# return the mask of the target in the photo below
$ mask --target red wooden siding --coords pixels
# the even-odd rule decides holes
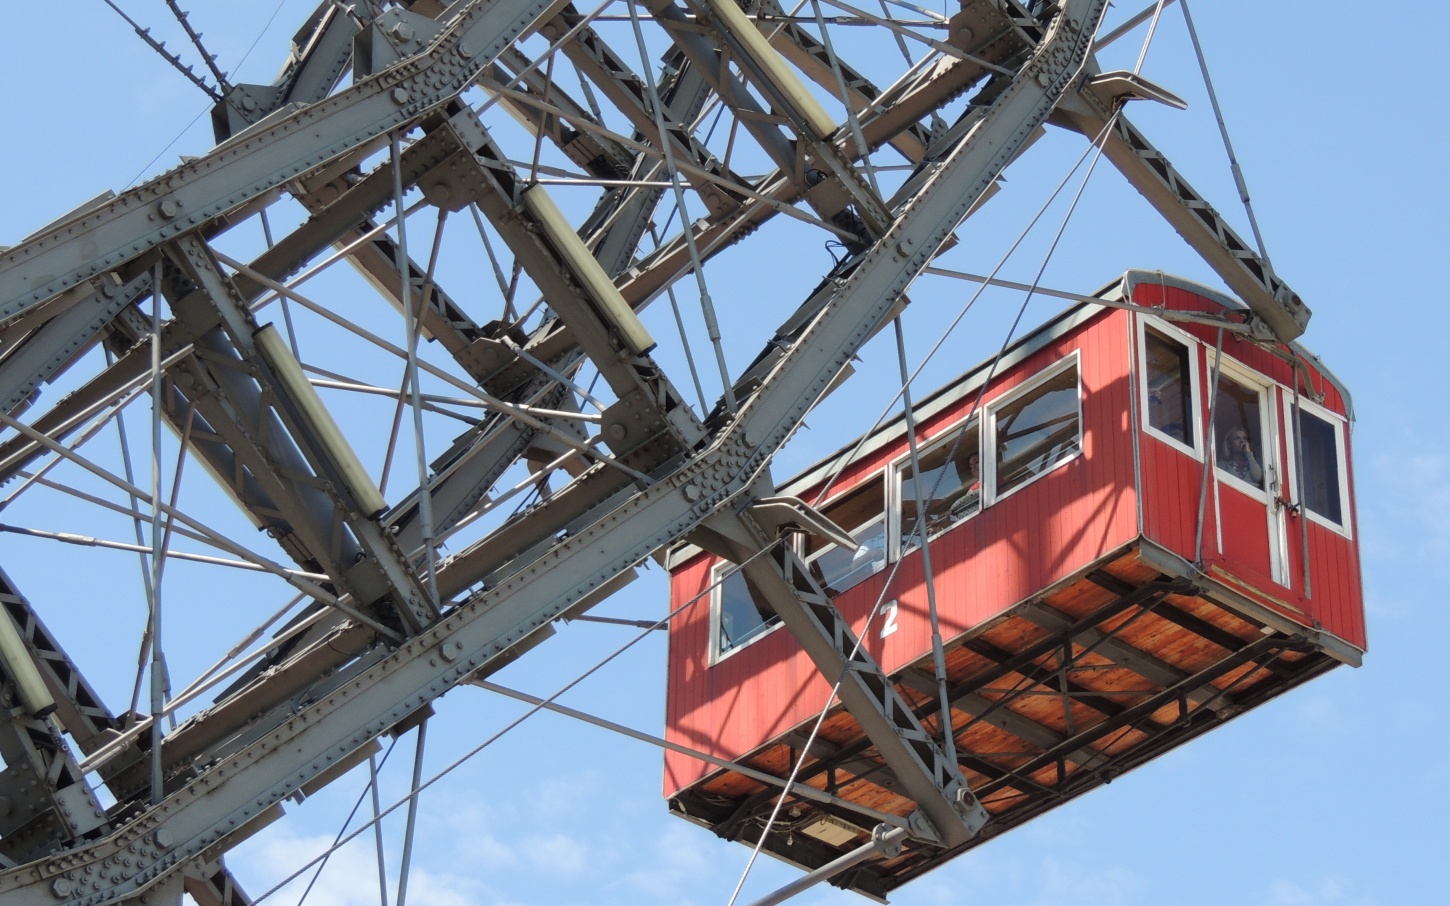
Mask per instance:
[[[996,377],[983,403],[988,404],[1078,349],[1083,421],[1082,454],[1059,466],[935,539],[932,548],[941,631],[948,641],[1131,541],[1137,534],[1137,508],[1129,418],[1128,319],[1123,312],[1106,312]],[[735,758],[814,717],[827,702],[830,687],[786,630],[775,631],[708,667],[710,603],[707,595],[677,619],[672,629],[667,720],[669,738],[723,758]],[[882,640],[879,614],[866,634],[867,648],[887,672],[895,672],[930,651],[930,627],[921,553],[908,554],[892,576],[892,565],[837,597],[836,604],[859,634],[877,601],[899,601],[895,632]],[[847,468],[829,492],[833,498],[875,475],[904,451],[904,439]],[[713,559],[702,555],[675,571],[671,599],[677,607],[707,586]],[[664,787],[667,796],[714,769],[687,756],[668,754]],[[970,410],[976,394],[920,426],[927,439],[955,428]],[[819,488],[799,495],[812,501]]]
[[[1345,514],[1352,538],[1309,519],[1307,529],[1310,570],[1310,595],[1304,596],[1302,516],[1286,515],[1287,586],[1272,581],[1268,556],[1268,525],[1263,504],[1218,481],[1218,510],[1223,520],[1223,550],[1219,549],[1213,483],[1209,487],[1204,516],[1202,560],[1259,588],[1262,594],[1247,593],[1306,625],[1316,625],[1362,649],[1366,647],[1355,516],[1351,436],[1345,427],[1345,468],[1349,489]],[[1201,462],[1142,431],[1141,435],[1144,497],[1144,535],[1191,561],[1196,558],[1195,535],[1203,474]],[[1222,353],[1276,383],[1272,404],[1275,408],[1280,455],[1291,449],[1285,404],[1291,404],[1295,377],[1291,363],[1265,349],[1225,333]],[[1217,312],[1218,305],[1182,288],[1141,283],[1135,287],[1133,302],[1147,306],[1165,306],[1170,309]],[[1212,352],[1218,339],[1216,330],[1206,325],[1177,325],[1199,340],[1199,405],[1207,407],[1212,376]],[[1300,377],[1300,392],[1335,414],[1346,415],[1347,404],[1341,393],[1308,362],[1308,381]]]
[[[1310,520],[1307,525],[1311,593],[1305,594],[1300,518],[1286,515],[1286,586],[1272,582],[1266,506],[1212,476],[1203,502],[1201,551],[1197,545],[1204,462],[1142,430],[1137,398],[1136,317],[1124,311],[1106,310],[1072,328],[992,379],[983,408],[1070,355],[1077,354],[1082,394],[1082,454],[1049,471],[931,541],[941,631],[947,642],[1144,536],[1190,561],[1201,560],[1207,572],[1251,598],[1363,648],[1365,644],[1351,462],[1342,463],[1350,482],[1345,511],[1351,537]],[[738,758],[814,718],[828,701],[832,678],[821,677],[787,630],[777,628],[709,666],[711,600],[706,591],[715,559],[703,553],[672,570],[671,603],[677,609],[698,596],[671,624],[666,737],[724,759]],[[896,631],[883,640],[879,613],[865,633],[866,647],[889,674],[923,658],[930,652],[930,626],[921,553],[916,551],[837,597],[835,604],[860,635],[877,602],[897,602]],[[1272,381],[1279,451],[1288,449],[1282,400],[1296,377],[1289,362],[1261,348],[1226,334],[1222,353]],[[846,467],[827,491],[823,485],[790,491],[820,506],[881,475],[907,448],[903,436]],[[1146,305],[1218,313],[1218,303],[1178,287],[1139,283],[1133,301]],[[1207,407],[1216,329],[1201,325],[1179,325],[1197,340],[1198,405]],[[667,797],[716,769],[690,756],[668,753],[664,782]],[[958,429],[978,396],[973,391],[919,426],[924,441]],[[1300,392],[1343,416],[1347,401],[1313,367]],[[1198,412],[1197,432],[1202,434],[1204,412]]]

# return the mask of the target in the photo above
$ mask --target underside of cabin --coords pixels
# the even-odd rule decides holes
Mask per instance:
[[[868,862],[833,878],[832,883],[883,901],[892,889],[981,843],[1096,787],[1341,663],[1358,664],[1359,651],[1331,636],[1302,626],[1281,608],[1245,597],[1150,541],[1140,539],[945,644],[946,682],[957,759],[972,790],[992,817],[969,844],[950,850],[911,838],[897,855]],[[810,870],[871,841],[872,811],[905,818],[914,808],[853,717],[838,705],[828,714],[803,763],[798,780],[835,800],[827,802],[794,794],[787,800],[763,848],[777,857]],[[725,838],[755,845],[779,796],[780,788],[722,768],[679,791],[671,799],[671,810]],[[890,677],[928,731],[941,739],[940,689],[929,653]],[[741,765],[781,778],[788,775],[808,740],[814,722],[807,722],[738,760]]]

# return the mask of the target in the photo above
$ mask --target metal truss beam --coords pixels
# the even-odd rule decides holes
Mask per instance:
[[[498,584],[476,594],[391,652],[373,651],[317,691],[318,699],[290,719],[245,734],[217,760],[181,776],[162,802],[108,836],[26,868],[0,873],[0,894],[9,903],[54,903],[56,881],[67,881],[66,901],[93,904],[135,896],[274,813],[279,801],[384,731],[506,653],[541,638],[551,621],[582,605],[640,560],[679,538],[756,486],[774,453],[896,304],[909,284],[1047,115],[1086,55],[1105,0],[1068,0],[1039,52],[983,118],[976,133],[938,164],[921,192],[910,200],[882,237],[819,290],[828,301],[732,418],[721,421],[706,446],[615,506],[605,507],[577,532],[553,541],[515,563]],[[479,6],[471,3],[434,48],[457,52],[463,37],[473,38]],[[318,118],[320,136],[294,145],[301,160],[331,155],[329,117]],[[17,299],[52,292],[21,279]],[[73,263],[52,281],[62,285],[90,265]],[[387,80],[415,71],[407,61],[374,79]],[[268,154],[267,173],[279,173],[278,155]],[[532,16],[508,19],[515,35]],[[215,154],[224,156],[246,142],[236,140]],[[353,89],[338,96],[361,105]],[[98,228],[98,239],[114,235]]]
[[[649,471],[694,446],[704,435],[704,429],[662,372],[645,354],[636,354],[624,347],[615,323],[604,315],[600,300],[592,299],[559,250],[547,238],[546,225],[538,221],[522,202],[524,186],[480,122],[460,116],[447,124],[459,148],[471,150],[458,158],[454,173],[460,177],[458,191],[465,191],[476,202],[547,299],[583,353],[589,357],[613,389],[619,400],[605,413],[605,441],[636,470]],[[542,186],[533,186],[528,192],[546,192]]]
[[[1187,181],[1158,149],[1119,111],[1103,144],[1103,154],[1211,267],[1252,311],[1258,335],[1287,343],[1302,334],[1312,313],[1300,298]],[[1065,97],[1054,117],[1054,122],[1095,139],[1109,123],[1113,106],[1095,93],[1091,82],[1085,79],[1083,87]]]
[[[124,283],[117,274],[108,273],[72,290],[67,294],[79,297],[13,344],[0,344],[0,412],[11,412],[32,397],[40,384],[51,379],[99,337],[107,324],[122,310],[150,290],[151,277],[148,272]]]
[[[559,49],[581,74],[590,79],[642,136],[649,137],[660,149],[668,142],[675,158],[715,177],[714,181],[699,178],[689,171],[682,173],[699,194],[711,216],[721,217],[739,206],[740,198],[734,197],[718,183],[747,184],[743,178],[726,170],[721,162],[695,137],[688,121],[680,115],[690,113],[689,108],[676,112],[668,102],[660,113],[665,126],[665,134],[661,135],[655,118],[656,112],[645,82],[588,25],[579,27],[582,17],[569,6],[558,18],[542,30],[546,35],[557,38],[574,28],[576,36]]]
[[[345,524],[365,556],[342,568],[337,578],[352,590],[360,605],[377,607],[385,598],[409,632],[415,632],[435,620],[438,606],[391,535],[378,524],[340,467],[336,453],[309,418],[304,417],[304,405],[273,370],[273,365],[259,355],[253,337],[258,327],[237,287],[223,272],[203,241],[196,237],[184,237],[173,244],[174,260],[214,309],[230,344],[258,385],[257,398],[247,409],[256,412],[255,418],[272,423],[270,430],[249,424],[242,429],[267,440],[267,455],[285,470],[315,477],[326,497],[327,520],[322,528],[325,538],[337,538],[342,534],[333,527],[335,520]],[[231,389],[234,398],[247,388],[240,380]],[[305,478],[296,485],[299,493],[311,483]],[[265,404],[263,398],[277,401],[275,408]]]
[[[408,124],[457,96],[502,50],[538,22],[548,20],[563,0],[472,0],[460,8],[438,40],[421,53],[320,102],[256,125],[209,153],[0,254],[0,324],[76,284],[131,259],[353,149]]]
[[[779,544],[769,552],[746,562],[742,569],[751,583],[760,591],[825,678],[836,683],[839,699],[863,730],[901,786],[929,823],[933,842],[953,847],[972,838],[988,817],[972,795],[956,764],[952,764],[863,646],[803,562],[788,548]],[[763,533],[747,529],[746,538]],[[724,516],[710,524],[721,527]]]

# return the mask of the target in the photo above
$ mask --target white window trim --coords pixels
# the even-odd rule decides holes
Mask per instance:
[[[872,571],[866,578],[873,576],[885,568],[885,564],[891,562],[889,533],[890,529],[889,524],[886,524],[887,512],[883,511],[874,518],[863,523],[854,530],[847,530],[847,534],[854,536],[859,530],[867,528],[879,522],[883,523],[886,544],[885,559],[882,567]],[[811,553],[804,561],[808,566],[817,559],[829,552],[839,549],[841,545],[830,543]]]
[[[888,465],[890,479],[887,510],[891,517],[888,526],[888,562],[893,562],[919,549],[919,543],[904,544],[902,517],[904,502],[901,488],[903,468],[910,465],[910,448],[906,452],[893,459]],[[976,518],[986,506],[986,465],[983,451],[980,413],[974,413],[970,417],[957,420],[924,443],[918,440],[920,455],[924,455],[941,441],[950,444],[951,440],[974,422],[978,423],[977,452],[980,459],[982,491],[977,511],[944,529],[938,531],[928,537],[929,542]]]
[[[1269,538],[1270,580],[1289,589],[1294,579],[1289,574],[1288,526],[1279,502],[1283,492],[1281,464],[1286,461],[1280,448],[1279,406],[1276,401],[1284,387],[1269,377],[1226,355],[1219,354],[1219,374],[1257,391],[1260,395],[1261,465],[1265,470],[1265,487],[1259,487],[1236,477],[1219,466],[1216,426],[1210,423],[1207,440],[1211,440],[1214,452],[1215,494],[1215,511],[1219,550],[1223,550],[1223,522],[1218,496],[1218,484],[1224,484],[1265,506]],[[1214,351],[1208,350],[1208,358],[1213,359]],[[1210,392],[1217,393],[1215,385]]]
[[[1182,330],[1151,316],[1140,315],[1136,320],[1139,381],[1140,413],[1141,428],[1145,433],[1200,462],[1205,457],[1205,434],[1202,421],[1202,382],[1199,362],[1201,345],[1197,339]],[[1148,326],[1169,339],[1184,344],[1188,352],[1190,392],[1190,411],[1184,415],[1192,419],[1194,444],[1190,446],[1158,430],[1149,423],[1150,414],[1146,346]]]
[[[707,666],[712,667],[748,648],[783,626],[783,622],[777,617],[775,622],[746,641],[722,652],[720,647],[722,622],[722,608],[723,590],[725,579],[722,574],[736,566],[732,563],[723,561],[711,567],[710,576],[711,581],[710,596],[710,621],[708,650],[709,656]]]
[[[1017,387],[986,404],[983,410],[981,434],[983,455],[983,508],[994,504],[1030,486],[1040,479],[1083,455],[1083,420],[1082,379],[1080,363],[1080,350],[1073,350],[1070,354]],[[1074,455],[1061,460],[999,496],[996,489],[997,469],[996,415],[1000,409],[1025,396],[1069,369],[1075,370],[1077,381],[1078,451]]]
[[[1209,422],[1204,441],[1212,440],[1214,452],[1213,462],[1215,475],[1218,479],[1268,505],[1272,504],[1277,491],[1281,490],[1280,462],[1278,412],[1274,400],[1281,386],[1271,379],[1226,355],[1221,355],[1220,376],[1229,378],[1259,393],[1262,443],[1260,452],[1261,466],[1265,471],[1266,485],[1261,487],[1252,484],[1223,469],[1219,462],[1216,426]],[[1213,380],[1213,368],[1210,362],[1209,380]],[[1212,360],[1214,353],[1208,349],[1208,357]],[[1210,389],[1216,395],[1216,386]]]
[[[1336,454],[1338,461],[1338,480],[1343,524],[1337,523],[1322,515],[1308,509],[1299,498],[1298,463],[1292,391],[1286,390],[1281,394],[1283,398],[1285,432],[1291,454],[1285,458],[1288,464],[1288,484],[1289,498],[1298,508],[1302,516],[1349,539],[1353,540],[1346,443],[1348,424],[1346,418],[1300,395],[1299,404],[1302,410],[1327,422],[1334,428]]]

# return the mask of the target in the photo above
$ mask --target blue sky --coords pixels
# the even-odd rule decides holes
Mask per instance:
[[[1316,313],[1305,339],[1355,394],[1354,460],[1371,648],[1362,669],[1335,672],[940,869],[893,898],[911,906],[967,902],[1147,904],[1393,904],[1437,899],[1449,789],[1441,765],[1447,732],[1434,684],[1437,645],[1450,634],[1450,618],[1433,590],[1450,575],[1450,411],[1440,390],[1447,353],[1441,267],[1447,189],[1444,118],[1425,99],[1446,73],[1440,43],[1450,12],[1428,4],[1407,24],[1347,3],[1304,5],[1231,2],[1193,7],[1228,123],[1275,266]],[[424,792],[411,901],[442,904],[726,903],[749,852],[665,814],[657,750],[563,718],[539,714]],[[207,146],[206,98],[153,54],[99,1],[8,9],[11,44],[0,63],[5,140],[0,143],[0,245],[10,244],[105,188],[119,189]],[[135,645],[97,631],[96,613],[132,626],[137,591],[114,606],[107,590],[120,574],[134,586],[135,561],[117,553],[90,574],[64,576],[72,549],[0,535],[0,563],[22,585],[86,670],[102,677],[113,708],[123,707]],[[1104,162],[1094,176],[1043,282],[1088,293],[1130,266],[1161,268],[1211,283],[1211,275]],[[1190,101],[1188,112],[1133,107],[1130,114],[1244,235],[1248,233],[1177,9],[1169,8],[1142,72]],[[760,345],[750,325],[778,322],[829,265],[817,236],[787,224],[728,264],[711,288],[725,320],[728,356],[746,361]],[[988,271],[1084,145],[1078,137],[1052,134],[1009,172],[1006,189],[967,228],[945,266]],[[264,890],[333,836],[364,783],[354,775],[334,784],[233,854],[233,865],[248,888]],[[193,18],[223,66],[241,81],[270,82],[308,2],[288,0],[241,66],[272,5],[242,16],[230,4],[194,3]],[[651,638],[569,694],[565,703],[653,733],[662,726],[664,644]],[[245,580],[223,590],[180,568],[167,594],[179,628],[167,636],[178,660],[231,643],[209,633],[281,605],[273,586],[258,606]],[[885,400],[869,375],[894,375],[894,349],[878,342],[863,353],[863,375],[818,412],[775,469],[782,477],[863,431]],[[497,678],[529,692],[546,695],[628,639],[628,629],[575,624]],[[437,772],[521,714],[522,706],[465,688],[440,701],[423,773]],[[979,358],[999,339],[1014,298],[990,295],[917,389],[922,393]],[[377,890],[369,835],[336,857],[308,903],[362,903]],[[918,357],[962,300],[963,285],[925,280],[914,289],[909,348]],[[657,568],[600,611],[629,618],[658,617],[667,603]],[[1061,209],[1006,267],[1004,277],[1031,280]],[[384,804],[405,792],[413,738],[404,736],[385,771]],[[794,877],[793,870],[763,861],[751,874],[742,903]],[[122,6],[164,35],[169,17],[162,4],[132,0]],[[799,898],[802,905],[865,902],[827,889]],[[394,870],[402,821],[386,822]],[[1142,30],[1119,48],[1130,68]],[[1054,307],[1035,301],[1027,321],[1043,320]],[[760,297],[760,267],[780,301]]]

